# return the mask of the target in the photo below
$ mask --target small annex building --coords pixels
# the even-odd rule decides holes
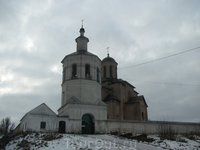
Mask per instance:
[[[54,131],[65,132],[65,124],[66,120],[64,117],[57,117],[57,114],[50,109],[45,103],[42,103],[42,104],[33,109],[24,115],[24,117],[20,120],[21,124],[21,131],[25,132],[26,131],[34,131],[39,132]],[[65,121],[61,121],[64,120],[65,120]]]
[[[42,132],[51,131],[66,133],[81,133],[85,134],[102,133],[107,133],[107,122],[109,119],[124,120],[148,120],[147,105],[144,96],[139,96],[135,90],[135,87],[126,81],[117,78],[117,62],[112,57],[108,56],[102,60],[96,55],[89,52],[88,53],[87,44],[90,40],[84,36],[85,30],[82,25],[80,32],[80,36],[75,39],[77,44],[76,51],[65,56],[61,62],[63,67],[62,78],[62,85],[61,83],[62,91],[61,106],[58,110],[58,115],[54,112],[44,103],[43,103],[27,113],[24,116],[20,121],[20,123],[16,129],[18,131],[38,131]]]

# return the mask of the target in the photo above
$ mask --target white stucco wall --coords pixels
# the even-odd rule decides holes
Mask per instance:
[[[62,105],[66,104],[69,99],[73,96],[74,96],[79,100],[82,102],[89,102],[93,103],[96,102],[97,99],[100,99],[101,101],[101,85],[97,82],[93,80],[79,79],[74,79],[76,80],[72,80],[65,82],[62,86],[63,94],[62,101]]]
[[[64,60],[62,61],[65,74],[63,71],[63,75],[65,79],[62,84],[62,95],[61,106],[62,106],[67,103],[68,100],[73,96],[74,96],[78,99],[83,102],[94,102],[98,99],[102,100],[101,99],[101,61],[96,55],[82,54],[77,54],[73,55],[70,55],[66,56]],[[72,78],[72,67],[73,63],[77,65],[77,74],[76,78]],[[85,66],[86,64],[90,65],[90,78],[85,77]],[[97,68],[99,69],[98,76],[99,82],[97,79]]]
[[[130,121],[120,120],[122,121],[116,120],[107,120],[107,133],[115,132],[122,133],[144,134],[142,133],[150,134],[158,134],[159,132],[159,126],[163,126],[164,125],[169,127],[175,131],[175,132],[180,134],[189,133],[200,133],[200,124],[198,123],[193,123],[175,122],[169,122],[145,121]]]
[[[91,70],[90,72],[92,80],[97,80],[96,69],[99,68],[99,72],[100,73],[101,73],[101,60],[95,55],[80,54],[76,54],[74,55],[70,55],[66,56],[63,62],[63,68],[67,67],[66,68],[66,72],[65,75],[66,80],[70,80],[72,76],[72,66],[73,64],[77,64],[77,78],[84,78],[85,80],[85,65],[88,64],[90,65]],[[100,74],[99,74],[99,78],[100,76]]]
[[[21,130],[24,131],[40,131],[44,132],[49,131],[57,131],[58,127],[57,121],[57,117],[55,116],[42,115],[32,114],[27,114],[21,121]],[[40,128],[41,121],[42,122],[46,122],[46,128],[45,130]]]
[[[60,116],[69,116],[69,119],[81,120],[83,115],[86,114],[92,114],[94,116],[95,120],[106,120],[107,118],[107,106],[103,105],[87,104],[69,104],[71,103],[68,104],[60,110],[59,111]]]

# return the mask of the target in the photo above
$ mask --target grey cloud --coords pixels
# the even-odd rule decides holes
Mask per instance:
[[[187,1],[120,1],[94,1],[90,0],[82,1],[50,1],[46,0],[42,1],[25,1],[0,1],[0,18],[1,22],[0,27],[0,73],[0,108],[1,112],[0,119],[7,116],[11,116],[17,122],[25,113],[41,103],[44,102],[56,112],[60,106],[61,96],[61,80],[62,66],[61,61],[66,55],[75,51],[76,47],[75,38],[79,36],[79,30],[81,26],[81,20],[84,19],[85,36],[89,38],[88,50],[97,55],[102,59],[107,56],[106,47],[110,47],[110,56],[114,58],[118,63],[118,67],[121,68],[149,61],[186,50],[199,46],[199,40],[200,36],[199,27],[200,11],[198,7],[200,4],[199,0]],[[118,70],[118,77],[126,80],[136,87],[136,91],[145,96],[148,105],[149,117],[152,120],[157,120],[168,115],[169,119],[181,121],[196,121],[200,120],[199,115],[199,86],[191,86],[149,83],[136,81],[151,81],[167,83],[174,83],[193,84],[200,85],[200,72],[198,68],[200,62],[198,58],[199,54],[199,49],[188,53],[145,65],[122,70]],[[12,88],[13,85],[18,88],[17,93],[11,92],[5,93],[1,92],[7,88]],[[15,78],[3,81],[1,77],[9,73],[13,74]],[[23,80],[32,81],[39,85],[29,84]],[[56,68],[58,72],[52,71],[52,66]],[[12,110],[6,110],[10,107],[15,108]],[[27,90],[25,93],[23,89]]]

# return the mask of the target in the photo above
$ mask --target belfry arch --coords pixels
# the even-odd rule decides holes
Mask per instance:
[[[82,125],[81,123],[82,129],[82,134],[94,134],[95,130],[95,119],[93,115],[91,114],[84,114],[82,117]]]

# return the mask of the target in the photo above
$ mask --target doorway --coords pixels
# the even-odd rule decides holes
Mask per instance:
[[[84,114],[82,117],[82,134],[94,134],[95,130],[94,129],[95,124],[94,123],[94,116],[90,114]]]
[[[59,133],[65,133],[65,123],[66,125],[65,121],[59,121]]]

